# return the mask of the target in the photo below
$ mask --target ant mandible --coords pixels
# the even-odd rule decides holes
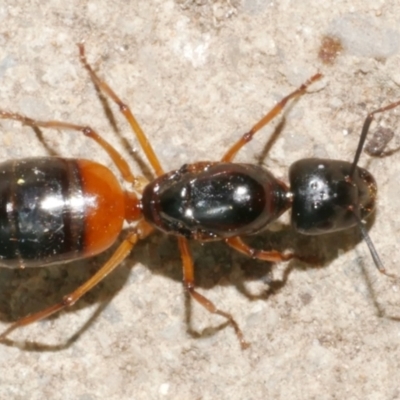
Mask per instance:
[[[187,164],[169,173],[165,173],[149,141],[127,105],[123,103],[107,83],[99,78],[87,61],[83,44],[78,44],[80,60],[97,88],[115,102],[130,125],[157,177],[151,183],[133,174],[128,164],[115,148],[90,127],[57,121],[38,121],[16,113],[0,111],[0,118],[15,120],[32,127],[74,130],[94,140],[108,153],[125,181],[132,185],[133,191],[124,191],[112,172],[103,165],[89,160],[54,157],[31,158],[7,161],[0,164],[0,262],[4,267],[18,268],[40,266],[94,256],[109,248],[121,233],[124,220],[135,226],[128,228],[128,234],[109,259],[92,277],[58,303],[41,311],[19,319],[0,335],[2,341],[16,328],[36,322],[72,305],[120,265],[138,242],[157,230],[177,237],[183,265],[183,282],[186,290],[194,300],[210,312],[224,317],[234,329],[242,347],[248,346],[238,325],[232,315],[218,308],[195,288],[194,267],[188,240],[210,241],[221,240],[234,249],[253,258],[272,262],[285,261],[300,257],[293,253],[284,253],[273,250],[258,250],[247,245],[241,237],[260,232],[287,210],[292,207],[292,224],[299,233],[314,235],[346,229],[357,225],[368,245],[376,266],[382,274],[386,272],[362,222],[374,209],[377,188],[375,180],[369,172],[357,165],[371,123],[374,115],[400,105],[400,101],[371,112],[364,123],[353,163],[327,159],[306,159],[295,162],[289,170],[290,189],[261,166],[231,162],[237,153],[258,132],[281,112],[288,101],[300,97],[312,83],[323,77],[318,73],[280,101],[227,151],[220,161]]]

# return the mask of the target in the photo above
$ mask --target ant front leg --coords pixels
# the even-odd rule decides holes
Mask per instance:
[[[255,249],[249,246],[245,243],[243,241],[240,237],[229,238],[225,239],[225,243],[237,251],[250,257],[251,258],[272,262],[288,261],[294,258],[298,258],[292,253],[283,253],[273,250],[267,251]]]
[[[314,82],[318,80],[322,77],[323,74],[317,73],[297,89],[284,98],[280,101],[258,122],[235,143],[225,154],[222,158],[221,162],[231,162],[237,153],[244,145],[252,140],[253,136],[265,126],[279,114],[283,109],[289,100],[296,98],[304,94],[309,86]]]
[[[299,260],[308,264],[318,265],[321,263],[319,259],[311,257],[300,256],[294,253],[290,252],[285,253],[274,250],[264,250],[256,249],[247,245],[240,237],[226,238],[225,243],[238,252],[254,259],[265,261],[273,263],[295,259]],[[275,293],[285,285],[289,276],[293,269],[289,264],[285,269],[281,280],[277,281],[273,281],[266,293],[262,297],[266,298],[271,294]],[[248,290],[242,289],[243,294],[252,299],[256,298],[246,291]]]
[[[271,262],[275,262],[288,261],[292,259],[296,259],[309,264],[320,264],[320,262],[317,258],[302,256],[289,252],[285,253],[274,250],[262,250],[253,248],[249,246],[239,237],[234,237],[225,239],[225,243],[237,251],[251,258]]]
[[[191,256],[187,239],[183,237],[178,237],[178,242],[181,254],[183,265],[183,280],[185,288],[192,298],[198,302],[202,306],[211,313],[219,315],[225,318],[233,328],[239,340],[242,349],[245,349],[249,347],[249,343],[245,341],[243,334],[239,326],[231,314],[228,313],[219,309],[209,300],[195,290],[194,277],[194,268],[192,256]]]

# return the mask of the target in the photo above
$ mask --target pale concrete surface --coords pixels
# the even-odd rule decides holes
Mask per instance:
[[[194,160],[219,159],[229,144],[258,120],[274,103],[318,70],[326,76],[286,113],[286,124],[267,155],[263,149],[274,127],[267,128],[238,156],[241,161],[262,163],[285,181],[289,165],[297,159],[314,156],[352,160],[366,112],[400,98],[400,5],[394,1],[275,1],[234,0],[228,1],[63,1],[31,2],[17,0],[0,2],[0,108],[43,119],[58,119],[91,125],[109,139],[129,160],[135,172],[140,173],[138,160],[145,161],[131,132],[114,107],[121,137],[112,128],[86,73],[78,62],[76,43],[85,39],[88,57],[114,89],[131,105],[167,171]],[[266,263],[254,262],[238,255],[221,244],[193,245],[200,290],[223,309],[233,313],[252,347],[242,352],[230,327],[215,332],[209,328],[224,322],[195,306],[193,312],[194,327],[204,335],[197,339],[187,333],[179,254],[174,240],[157,234],[142,243],[115,273],[68,312],[13,333],[12,339],[37,343],[23,348],[0,345],[0,398],[14,399],[358,399],[400,399],[400,285],[377,273],[365,244],[358,239],[356,231],[323,238],[307,239],[287,230],[261,235],[256,243],[266,248],[292,246],[307,254],[317,253],[326,260],[320,269],[294,261],[289,279],[280,291],[270,298],[250,301],[239,289],[245,283],[253,293],[267,288],[269,275]],[[11,320],[55,302],[94,272],[108,254],[87,262],[28,271],[0,270],[0,317],[4,327]],[[368,167],[378,180],[380,189],[376,217],[369,223],[371,236],[388,270],[400,276],[398,234],[400,227],[400,154],[372,159],[363,153],[360,165]],[[43,131],[44,143],[29,129],[12,122],[1,121],[0,151],[2,159],[49,154],[93,158],[113,167],[109,159],[95,144],[75,133]],[[324,65],[318,57],[319,45],[326,34],[340,38],[343,50],[332,65]],[[396,134],[389,148],[398,147],[400,116],[399,109],[378,118],[381,124],[393,128]],[[272,275],[278,280],[287,264],[279,264]],[[87,323],[86,329],[70,344],[64,345]],[[249,282],[244,271],[261,271]],[[103,305],[104,309],[91,321],[91,316]]]

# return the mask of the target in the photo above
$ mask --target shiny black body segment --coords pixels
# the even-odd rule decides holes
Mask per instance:
[[[83,242],[83,227],[84,221],[83,214],[82,187],[78,164],[74,160],[54,157],[48,158],[35,158],[7,161],[0,164],[0,264],[9,267],[26,267],[35,266],[63,261],[71,258],[82,252]]]
[[[181,168],[164,175],[150,183],[144,190],[142,200],[143,213],[146,220],[162,231],[200,240],[213,240],[233,237],[244,234],[253,234],[263,229],[290,207],[290,200],[287,194],[287,187],[266,170],[259,166],[251,164],[221,163],[197,163],[185,165]]]
[[[373,211],[377,190],[377,186],[374,178],[368,171],[357,166],[350,178],[352,164],[346,161],[313,158],[300,160],[291,165],[289,172],[290,187],[293,198],[292,211],[292,226],[301,234],[315,235],[347,229],[357,224],[354,214],[361,220],[366,217]]]

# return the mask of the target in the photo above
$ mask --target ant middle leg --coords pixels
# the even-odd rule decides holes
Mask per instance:
[[[84,45],[81,43],[78,44],[80,59],[84,67],[89,73],[94,85],[113,100],[118,106],[121,112],[129,123],[137,138],[149,162],[152,166],[157,176],[163,175],[164,171],[147,137],[132,113],[128,105],[122,102],[122,101],[106,82],[98,77],[88,62],[86,58]]]
[[[231,162],[239,150],[247,143],[252,140],[253,136],[272,120],[282,111],[288,101],[292,99],[296,98],[304,94],[309,86],[314,82],[318,80],[322,77],[323,74],[317,73],[308,80],[297,89],[282,99],[258,122],[235,143],[232,145],[222,158],[221,162]]]
[[[181,254],[183,265],[183,275],[184,277],[183,282],[186,290],[194,300],[195,300],[208,311],[211,313],[219,315],[225,318],[233,328],[239,340],[242,349],[245,349],[249,347],[249,343],[245,341],[243,334],[238,324],[235,320],[232,315],[217,308],[212,302],[195,290],[194,275],[194,268],[192,256],[191,256],[187,239],[183,237],[178,237],[178,242]]]

